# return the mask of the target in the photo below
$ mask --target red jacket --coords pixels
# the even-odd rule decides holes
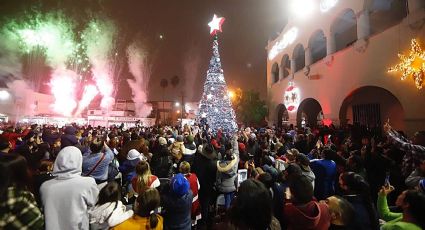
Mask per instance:
[[[197,220],[201,219],[201,212],[200,205],[198,197],[198,191],[200,187],[198,179],[196,175],[197,174],[191,173],[187,173],[189,174],[185,174],[186,179],[189,181],[190,187],[193,194],[192,208],[191,211],[192,220]]]
[[[308,203],[303,205],[297,206],[291,203],[286,204],[284,207],[284,216],[288,223],[287,230],[297,230],[295,229],[304,230],[326,230],[329,228],[331,219],[328,208],[326,204],[322,204],[316,201],[311,201]]]
[[[30,131],[30,129],[26,129],[21,133],[20,134],[13,132],[7,132],[7,131],[2,134],[2,136],[8,140],[11,144],[12,146],[11,150],[14,150],[16,145],[16,142],[18,138],[25,137]]]

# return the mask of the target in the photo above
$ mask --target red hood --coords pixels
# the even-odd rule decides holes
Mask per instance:
[[[306,230],[311,229],[318,229],[316,230],[324,229],[328,229],[330,222],[330,215],[327,206],[314,201],[313,201],[301,206],[296,206],[291,203],[285,205],[284,212],[289,222],[288,229],[302,229]]]

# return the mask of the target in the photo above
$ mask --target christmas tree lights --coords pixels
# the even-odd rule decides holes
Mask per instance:
[[[225,18],[217,18],[215,14],[213,21],[209,24],[210,26],[214,25],[215,27],[211,29],[211,33],[214,37],[213,42],[213,55],[210,61],[206,80],[204,84],[204,91],[199,106],[198,120],[205,120],[215,134],[220,129],[225,133],[231,134],[237,130],[237,125],[235,121],[235,113],[232,107],[225,80],[219,53],[217,32],[221,30],[221,25]]]

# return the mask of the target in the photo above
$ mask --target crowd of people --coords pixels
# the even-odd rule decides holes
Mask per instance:
[[[0,130],[0,229],[117,229],[253,229],[257,230],[274,229],[405,229],[412,230],[425,228],[425,131],[417,132],[410,140],[386,123],[381,133],[356,125],[342,128],[328,127],[241,127],[236,133],[214,132],[206,125],[135,127],[127,129],[122,126],[101,127],[79,126],[73,124],[62,128],[51,125],[12,126],[4,125]]]

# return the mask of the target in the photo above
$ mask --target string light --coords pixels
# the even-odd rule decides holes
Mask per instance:
[[[411,42],[411,47],[409,55],[398,54],[399,59],[400,57],[401,62],[395,66],[388,69],[388,72],[393,72],[395,71],[402,72],[401,80],[405,80],[407,77],[411,76],[415,82],[415,84],[418,89],[422,89],[423,85],[424,78],[425,72],[425,52],[421,48],[417,40],[413,38]]]

